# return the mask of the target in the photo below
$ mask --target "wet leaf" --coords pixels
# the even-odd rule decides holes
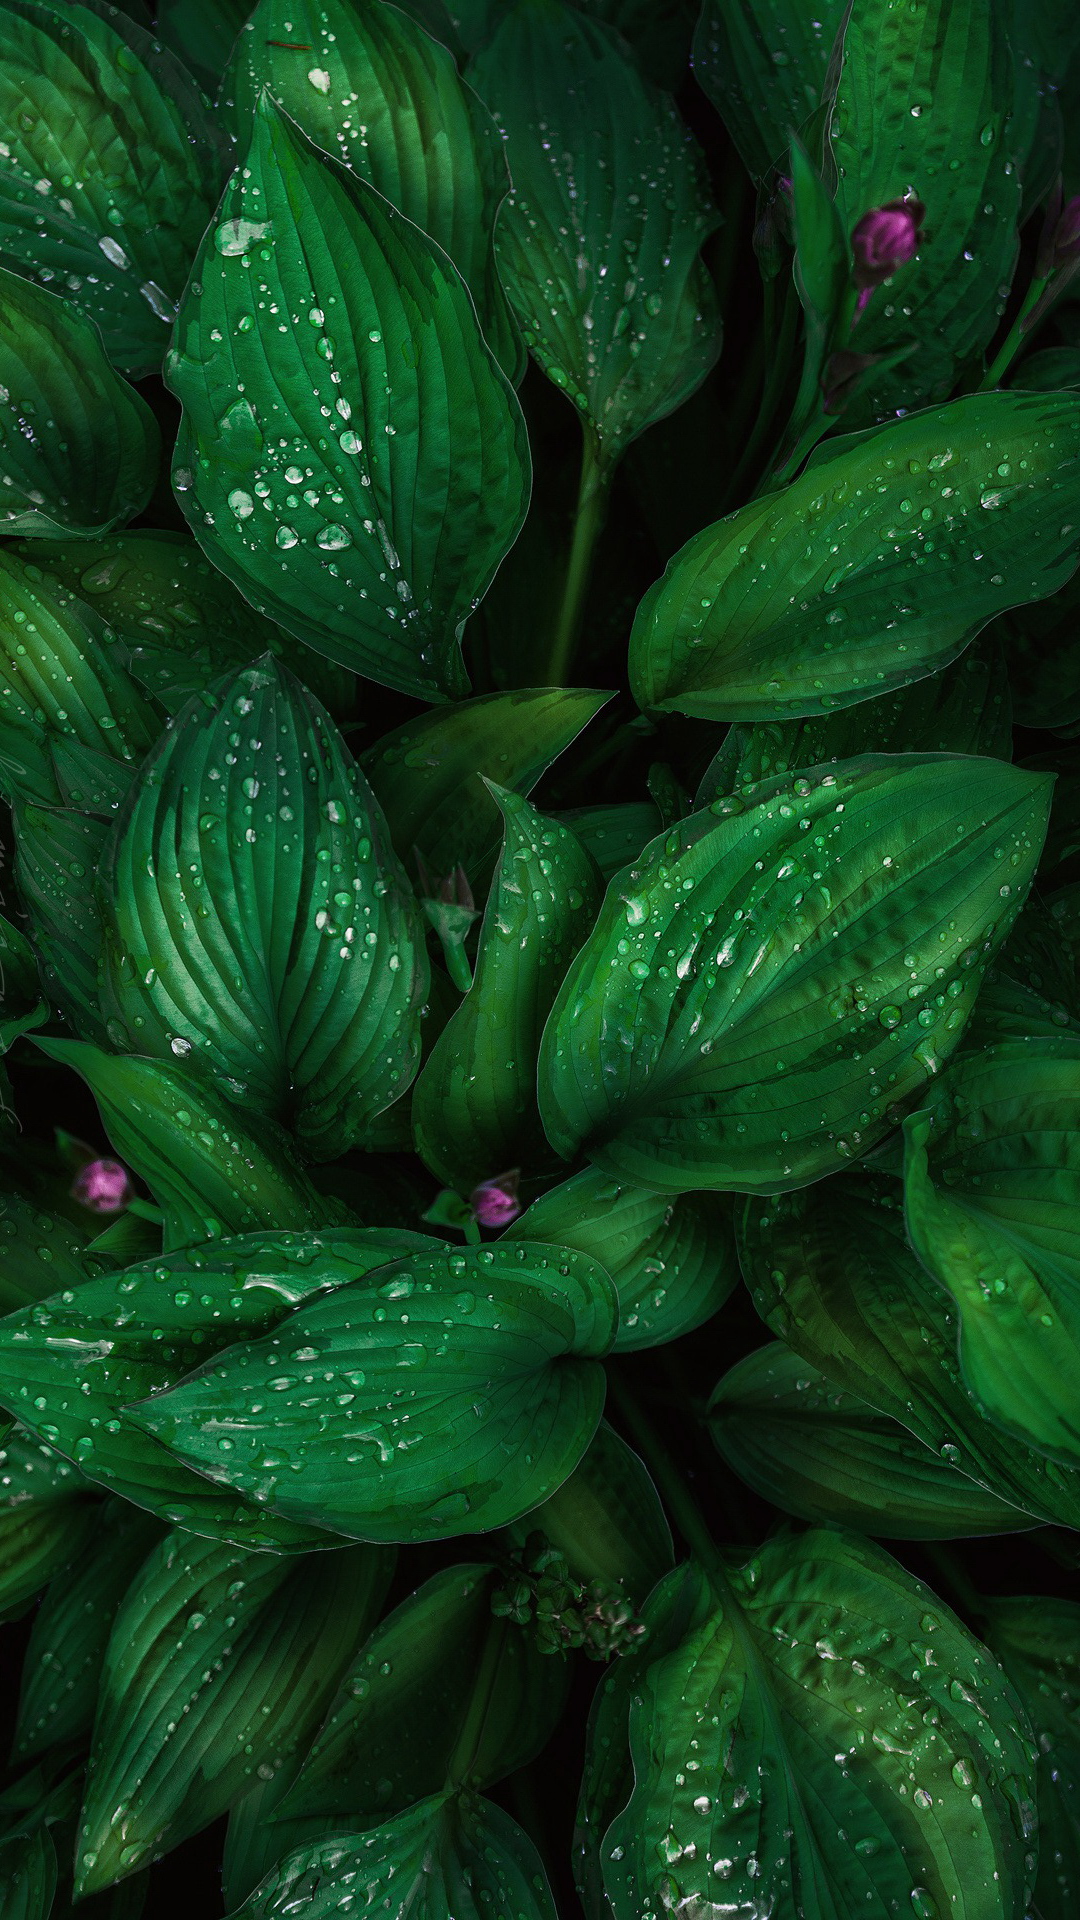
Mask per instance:
[[[80,1286],[87,1276],[83,1260],[85,1237],[68,1219],[35,1203],[31,1198],[9,1190],[0,1195],[0,1315],[6,1315],[62,1289]]]
[[[663,823],[657,806],[651,800],[571,810],[562,817],[597,863],[606,882],[625,866],[632,864],[648,842],[660,832]]]
[[[1080,1765],[1077,1728],[1080,1717],[1080,1606],[1058,1595],[1033,1597],[996,1598],[986,1604],[983,1626],[988,1646],[1001,1663],[1025,1705],[1035,1736],[1037,1749],[1036,1776],[1040,1830],[1039,1866],[1033,1910],[1044,1920],[1071,1920],[1080,1886],[1080,1823],[1077,1811]]]
[[[0,1888],[4,1893],[5,1920],[50,1920],[58,1877],[58,1869],[55,1846],[48,1828],[40,1824],[28,1832],[19,1832],[0,1843]]]
[[[532,484],[527,437],[518,401],[483,340],[468,292],[448,257],[364,181],[319,152],[267,98],[258,105],[249,148],[206,237],[178,321],[167,381],[185,408],[172,477],[192,529],[208,556],[262,611],[320,652],[371,678],[422,698],[446,699],[469,691],[459,647],[461,631],[522,525]],[[283,308],[295,317],[285,338],[273,314]]]
[[[512,1526],[512,1538],[522,1547],[534,1531],[539,1531],[566,1559],[571,1575],[580,1581],[622,1585],[635,1605],[640,1605],[657,1581],[672,1569],[674,1556],[670,1529],[655,1487],[644,1463],[606,1421],[602,1422],[576,1469],[555,1493]]]
[[[808,10],[796,0],[705,0],[693,42],[693,73],[723,118],[747,169],[760,180],[786,157],[792,132],[799,132],[819,107],[833,45],[845,12],[844,0],[829,0]]]
[[[77,1033],[95,1044],[107,1039],[98,993],[98,973],[103,931],[94,880],[103,855],[108,828],[104,819],[72,810],[18,803],[13,810],[17,853],[16,871],[47,990]]]
[[[157,37],[180,58],[212,99],[225,70],[235,41],[250,13],[249,0],[157,0],[154,27]]]

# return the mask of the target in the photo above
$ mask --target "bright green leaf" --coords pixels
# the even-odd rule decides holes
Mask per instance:
[[[1049,794],[1034,778],[997,761],[894,755],[855,759],[790,780],[782,776],[695,814],[647,847],[640,863],[610,884],[596,927],[570,969],[545,1031],[540,1066],[541,1112],[552,1144],[569,1159],[581,1148],[611,1177],[668,1193],[707,1188],[770,1192],[800,1186],[871,1150],[960,1040],[984,967],[1022,905],[1045,829]]]
[[[518,401],[482,338],[469,294],[448,257],[369,185],[320,152],[263,96],[255,116],[251,144],[204,241],[179,318],[167,379],[184,408],[173,479],[193,531],[208,555],[259,609],[325,655],[381,683],[430,700],[459,696],[469,690],[459,646],[461,631],[522,525],[532,485],[527,436]],[[294,317],[284,337],[276,316],[282,309]]]

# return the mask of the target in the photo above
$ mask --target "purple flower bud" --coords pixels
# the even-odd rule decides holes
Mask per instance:
[[[481,1183],[473,1190],[469,1200],[475,1216],[480,1225],[491,1228],[504,1228],[520,1215],[522,1210],[518,1197],[519,1172],[515,1169],[511,1172],[499,1175]]]
[[[915,198],[904,198],[889,202],[864,214],[853,229],[851,241],[854,260],[853,280],[860,293],[858,311],[862,311],[874,289],[889,279],[898,268],[914,258],[922,238],[922,222],[925,216],[925,206]]]
[[[89,1161],[80,1170],[70,1190],[73,1198],[96,1213],[111,1214],[123,1211],[133,1196],[133,1189],[126,1167],[113,1159],[97,1158]]]

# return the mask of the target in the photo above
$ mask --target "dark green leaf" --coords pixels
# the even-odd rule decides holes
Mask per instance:
[[[47,988],[59,1009],[79,1034],[92,1042],[106,1041],[105,1022],[100,1010],[98,976],[103,932],[95,880],[104,852],[109,823],[96,816],[57,808],[18,803],[13,811],[17,851],[16,875]]]
[[[1003,1041],[963,1059],[906,1125],[905,1186],[908,1233],[926,1269],[952,1295],[959,1313],[961,1366],[967,1387],[990,1418],[1027,1443],[1074,1468],[1080,1465],[1080,1417],[1075,1390],[1080,1357],[1080,1132],[1076,1124],[1080,1091],[1080,1039],[1064,1037]]]
[[[1077,566],[1076,522],[1080,501],[1080,398],[999,393],[975,395],[827,444],[799,478],[781,490],[754,501],[689,540],[641,602],[631,638],[630,669],[635,696],[643,708],[677,711],[708,719],[773,719],[823,713],[892,690],[947,665],[994,615],[1019,602],[1046,598],[1066,582]]]
[[[35,1594],[82,1552],[99,1523],[100,1503],[89,1497],[94,1491],[74,1466],[23,1426],[17,1424],[0,1445],[0,1619],[19,1617]]]
[[[658,1494],[644,1463],[604,1420],[581,1461],[559,1490],[513,1526],[512,1536],[520,1546],[538,1529],[565,1558],[572,1576],[584,1583],[621,1584],[637,1606],[673,1564],[672,1536]]]
[[[449,255],[472,294],[486,339],[509,378],[517,382],[524,369],[524,352],[496,270],[493,241],[494,218],[510,184],[498,129],[475,93],[460,79],[452,54],[405,11],[348,0],[261,0],[238,42],[224,92],[234,95],[238,125],[245,126],[264,87],[316,145],[348,165]]]
[[[625,866],[632,864],[648,842],[660,832],[662,823],[659,811],[652,800],[572,810],[561,816],[596,862],[606,882]]]
[[[187,66],[210,96],[214,95],[227,65],[235,40],[251,12],[251,0],[158,0],[155,21],[155,33]]]
[[[60,1290],[77,1287],[87,1278],[83,1259],[86,1238],[68,1219],[35,1203],[32,1199],[9,1190],[0,1195],[0,1315],[6,1315]]]
[[[225,170],[226,144],[201,94],[179,62],[118,9],[48,0],[5,0],[0,13],[0,132],[4,151],[0,168],[0,258],[5,266],[58,291],[99,325],[110,358],[127,373],[143,374],[159,368],[195,249],[214,208]]]
[[[856,1913],[915,1914],[921,1920],[1011,1920],[1024,1910],[1025,1864],[1036,1830],[1032,1752],[1020,1703],[995,1661],[932,1594],[879,1548],[854,1536],[820,1531],[770,1541],[746,1566],[710,1577],[693,1562],[679,1569],[655,1592],[644,1613],[655,1633],[633,1675],[606,1680],[594,1737],[606,1734],[634,1772],[624,1783],[615,1820],[593,1838],[614,1920],[634,1920],[663,1901],[727,1905],[733,1915],[800,1914],[811,1920]]]
[[[277,1920],[301,1913],[304,1920],[335,1920],[360,1900],[394,1920],[511,1920],[557,1920],[541,1859],[525,1833],[499,1807],[465,1795],[425,1800],[385,1825],[352,1839],[338,1836],[295,1851],[262,1884],[231,1920]]]
[[[452,1787],[491,1785],[532,1758],[546,1744],[566,1700],[565,1662],[540,1653],[530,1631],[492,1613],[492,1598],[500,1578],[497,1568],[462,1564],[442,1570],[411,1595],[379,1625],[347,1672],[296,1783],[281,1806],[282,1818],[332,1813],[367,1828],[401,1813],[418,1800]]]
[[[930,1461],[944,1462],[958,1477],[1037,1520],[1080,1528],[1080,1477],[983,1419],[962,1382],[957,1355],[958,1315],[946,1291],[923,1271],[906,1240],[898,1187],[849,1175],[777,1200],[747,1203],[740,1244],[743,1267],[759,1311],[771,1329],[798,1353],[812,1374],[823,1373],[836,1392],[855,1396],[903,1427],[928,1449]],[[972,1497],[962,1484],[956,1500]]]
[[[412,1254],[294,1314],[266,1339],[232,1347],[179,1386],[141,1404],[135,1418],[176,1455],[212,1480],[240,1489],[267,1511],[363,1539],[406,1541],[445,1538],[503,1526],[547,1497],[570,1474],[594,1434],[603,1406],[605,1379],[597,1359],[611,1348],[617,1322],[617,1300],[601,1268],[583,1257],[559,1249],[520,1244]]]
[[[448,709],[437,709],[406,724],[365,752],[360,762],[384,810],[398,855],[411,865],[417,851],[435,879],[444,877],[461,865],[476,888],[485,885],[500,842],[504,821],[485,779],[527,796],[547,769],[610,698],[610,694],[577,689],[543,688],[487,695]]]
[[[252,1115],[241,1118],[235,1109],[181,1068],[146,1058],[109,1055],[92,1045],[41,1038],[36,1042],[52,1058],[78,1071],[93,1092],[107,1133],[119,1157],[144,1180],[165,1212],[165,1250],[195,1241],[267,1228],[315,1228],[339,1211],[331,1201],[321,1198],[300,1166],[287,1135],[272,1123]]]
[[[799,131],[819,106],[833,44],[845,13],[845,0],[828,0],[809,9],[798,0],[705,0],[693,43],[693,68],[697,79],[722,116],[748,170],[760,180],[786,157],[792,131]]]
[[[334,1159],[409,1085],[419,1065],[419,1019],[430,980],[420,917],[376,800],[329,717],[289,672],[268,657],[193,700],[147,762],[117,823],[101,869],[105,937],[102,1000],[113,1044],[161,1058],[181,1056],[239,1106],[287,1123],[310,1154]]]
[[[967,1036],[967,1045],[982,1045],[1009,1037],[1024,1039],[1038,1035],[1056,1036],[1066,1029],[1080,1039],[1080,982],[1077,977],[1076,957],[1062,938],[1062,927],[1046,905],[1032,893],[1012,932],[986,975]]]
[[[145,507],[155,481],[160,454],[160,435],[155,418],[143,400],[114,372],[104,354],[98,330],[82,312],[17,275],[0,269],[0,461],[5,492],[0,510],[0,529],[6,534],[52,534],[65,530],[77,537],[101,533],[133,517]]]
[[[412,1104],[417,1151],[438,1177],[463,1193],[506,1168],[524,1169],[527,1177],[544,1170],[552,1161],[536,1105],[536,1062],[543,1027],[568,966],[595,919],[600,893],[594,866],[570,829],[540,814],[512,790],[491,787],[506,823],[503,852],[481,927],[472,986],[438,1038],[418,1080]]]
[[[0,1844],[0,1892],[5,1920],[50,1920],[58,1876],[56,1850],[48,1827],[41,1823],[28,1832],[20,1832]]]
[[[40,995],[40,983],[34,950],[22,931],[10,921],[0,915],[0,1009],[5,1020],[17,1014],[28,1012],[36,1005]]]
[[[1080,1607],[1070,1600],[1054,1596],[997,1598],[987,1604],[984,1623],[986,1641],[1024,1702],[1035,1735],[1038,1754],[1036,1772],[1040,1832],[1039,1865],[1033,1910],[1041,1920],[1073,1920],[1080,1891],[1080,1739]]]
[[[319,151],[264,96],[256,112],[251,145],[203,244],[179,318],[167,379],[185,409],[173,478],[193,530],[207,554],[260,610],[327,656],[384,684],[434,700],[468,691],[459,645],[461,631],[519,530],[528,504],[532,476],[524,420],[514,394],[482,338],[469,294],[448,257],[366,183]],[[283,337],[276,314],[283,309],[294,317]]]
[[[713,286],[699,257],[702,243],[718,222],[700,152],[669,98],[639,74],[616,34],[559,0],[518,0],[499,9],[496,29],[469,66],[469,76],[503,128],[514,188],[495,229],[500,270],[527,345],[542,370],[576,405],[609,471],[631,439],[681,404],[699,385],[720,352],[721,328]]]
[[[551,1141],[569,1159],[581,1148],[611,1177],[669,1192],[708,1188],[771,1192],[799,1186],[872,1149],[959,1040],[985,966],[1023,903],[1044,831],[1049,795],[1032,777],[997,761],[894,755],[856,759],[797,778],[768,781],[690,817],[646,849],[640,865],[612,882],[593,933],[571,968],[544,1033],[540,1075],[541,1112]]]
[[[634,54],[643,73],[660,87],[675,91],[686,77],[693,29],[698,10],[698,0],[582,0],[581,10],[605,21],[622,35]]]
[[[1080,728],[1080,588],[1075,577],[1045,603],[1017,608],[997,624],[1005,650],[1017,722],[1025,727],[1046,728],[1066,737],[1075,737]]]
[[[105,1658],[76,1857],[76,1892],[83,1896],[120,1880],[221,1815],[262,1769],[275,1770],[314,1730],[350,1656],[377,1613],[392,1567],[392,1557],[379,1549],[355,1548],[329,1555],[313,1580],[308,1566],[173,1532],[152,1551],[117,1614]]]
[[[710,1428],[724,1461],[757,1492],[783,1510],[820,1525],[846,1525],[882,1538],[933,1539],[1012,1532],[1035,1525],[1031,1516],[961,1475],[891,1417],[839,1386],[779,1341],[744,1357],[720,1382],[710,1404]]]
[[[851,283],[852,253],[836,203],[801,142],[793,136],[790,148],[792,218],[795,248],[794,279],[806,318],[807,349],[819,374],[835,326],[844,309]]]
[[[506,1238],[544,1241],[569,1246],[603,1263],[619,1297],[620,1318],[615,1351],[658,1346],[694,1330],[718,1312],[738,1282],[739,1273],[729,1202],[712,1194],[671,1195],[620,1184],[596,1169],[588,1169],[544,1194],[508,1230]]]

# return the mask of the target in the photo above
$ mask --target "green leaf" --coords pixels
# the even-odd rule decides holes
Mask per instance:
[[[1058,1036],[1064,1028],[1080,1039],[1080,982],[1077,977],[1076,957],[1062,937],[1062,925],[1033,893],[983,982],[967,1038],[967,1045],[982,1045],[1010,1037],[1023,1039],[1040,1035]]]
[[[671,91],[676,91],[686,76],[694,25],[698,10],[698,0],[583,0],[582,11],[607,22],[628,44],[643,73],[659,86]]]
[[[637,1606],[674,1564],[671,1532],[655,1486],[643,1462],[607,1422],[602,1420],[592,1441],[575,1470],[556,1492],[511,1528],[511,1537],[522,1547],[534,1531],[539,1531],[566,1559],[571,1575],[583,1583],[621,1584]]]
[[[263,1768],[276,1768],[312,1734],[351,1654],[375,1617],[392,1570],[392,1556],[373,1548],[355,1548],[329,1555],[314,1580],[307,1566],[173,1532],[151,1553],[118,1612],[106,1653],[76,1855],[76,1895],[84,1896],[127,1876],[218,1817]],[[112,1817],[117,1805],[125,1811],[121,1823]]]
[[[911,340],[918,348],[901,370],[878,379],[873,411],[947,394],[962,363],[986,347],[997,329],[1017,254],[1021,186],[1010,122],[1017,90],[1009,38],[1011,9],[992,0],[927,0],[916,8],[894,6],[891,0],[860,0],[848,19],[830,130],[841,210],[849,233],[866,212],[912,192],[927,208],[926,229],[916,257],[883,289],[876,290],[857,327],[858,351],[877,352]]]
[[[492,1613],[492,1597],[501,1579],[496,1567],[461,1564],[442,1570],[401,1603],[376,1629],[346,1674],[296,1782],[279,1809],[282,1818],[328,1814],[368,1827],[400,1814],[419,1799],[452,1788],[489,1786],[526,1763],[546,1745],[566,1701],[566,1662],[541,1655],[530,1631]]]
[[[305,1920],[334,1920],[360,1899],[393,1920],[490,1920],[513,1915],[515,1920],[557,1920],[541,1858],[523,1830],[501,1809],[469,1795],[424,1800],[385,1825],[354,1838],[337,1836],[291,1853],[233,1916],[231,1920],[278,1920],[302,1911]]]
[[[22,931],[8,919],[0,915],[0,1006],[6,1019],[14,1014],[30,1011],[36,1004],[40,996],[40,984],[34,950]]]
[[[486,780],[527,796],[549,766],[572,742],[612,695],[580,689],[542,688],[485,695],[448,709],[436,709],[409,722],[378,742],[361,757],[361,764],[386,815],[394,844],[401,858],[411,864],[417,851],[435,879],[450,874],[461,864],[476,888],[486,884],[505,824]]]
[[[595,860],[605,882],[638,857],[646,844],[658,834],[663,824],[656,804],[650,800],[572,810],[560,816]]]
[[[419,1065],[419,1019],[430,981],[420,917],[375,798],[325,711],[289,673],[268,657],[193,700],[150,757],[120,817],[102,865],[104,944],[102,1002],[113,1044],[160,1058],[180,1056],[240,1107],[287,1123],[308,1152],[320,1159],[336,1158],[409,1085]]]
[[[102,939],[101,915],[95,884],[108,834],[108,822],[91,815],[50,807],[18,803],[13,810],[17,852],[16,875],[48,991],[75,1031],[90,1042],[103,1042],[107,1037],[99,1000],[98,976]]]
[[[790,145],[792,216],[795,247],[794,280],[806,318],[807,349],[819,374],[835,326],[842,318],[851,285],[851,251],[837,205],[800,140],[793,136]]]
[[[709,1576],[693,1562],[672,1573],[649,1601],[644,1616],[657,1637],[629,1680],[617,1674],[603,1684],[611,1709],[595,1721],[634,1773],[624,1782],[615,1819],[594,1839],[614,1920],[634,1920],[670,1890],[674,1901],[728,1904],[733,1914],[800,1913],[813,1920],[844,1914],[915,1914],[922,1920],[1010,1920],[1023,1909],[1025,1863],[1036,1829],[1032,1752],[1020,1703],[994,1660],[931,1593],[879,1548],[854,1536],[818,1531],[771,1540],[745,1566]]]
[[[393,1261],[405,1248],[429,1245],[421,1236],[382,1231],[331,1230],[322,1235],[278,1233],[246,1235],[155,1258],[118,1272],[107,1273],[0,1322],[0,1394],[32,1428],[77,1462],[87,1478],[171,1523],[248,1546],[291,1552],[338,1544],[324,1533],[248,1506],[175,1459],[128,1416],[130,1404],[181,1379],[203,1360],[236,1341],[263,1335],[289,1317],[299,1302]],[[79,1354],[79,1392],[71,1393],[72,1354]]]
[[[1035,1736],[1037,1751],[1036,1776],[1040,1834],[1039,1867],[1032,1910],[1043,1920],[1072,1920],[1080,1887],[1080,1825],[1076,1802],[1080,1787],[1080,1750],[1077,1733],[1080,1704],[1080,1606],[1059,1596],[996,1598],[986,1604],[984,1624],[986,1643],[1001,1663],[1025,1705]]]
[[[822,713],[870,699],[947,665],[994,615],[1019,602],[1046,598],[1064,584],[1078,564],[1074,520],[1080,504],[1080,401],[1071,396],[978,394],[826,444],[799,478],[698,533],[676,555],[638,608],[630,643],[630,680],[640,706],[712,719],[766,720]]]
[[[0,516],[0,531],[6,534],[54,534],[61,530],[76,538],[101,533],[133,517],[145,507],[156,478],[161,448],[159,426],[145,401],[114,372],[104,354],[98,329],[79,309],[17,275],[0,269],[0,450],[5,490]]]
[[[1080,1358],[1080,1131],[1076,1128],[1080,1039],[1064,1037],[1005,1041],[964,1058],[905,1127],[905,1182],[907,1229],[920,1260],[955,1300],[960,1324],[960,1362],[967,1387],[989,1417],[1020,1439],[1074,1468],[1080,1465],[1080,1425],[1075,1386]]]
[[[80,1073],[94,1095],[106,1130],[118,1156],[144,1180],[165,1212],[165,1250],[199,1240],[267,1228],[317,1227],[335,1212],[334,1204],[319,1195],[300,1167],[287,1135],[270,1122],[250,1116],[241,1121],[234,1109],[179,1068],[149,1059],[108,1055],[93,1045],[41,1038],[35,1043],[52,1058]]]
[[[58,291],[99,326],[111,360],[131,375],[157,371],[164,354],[176,308],[196,247],[215,206],[225,170],[226,143],[203,97],[179,62],[118,9],[45,0],[5,0],[0,13],[0,134],[5,151],[0,172],[0,261],[9,268]]]
[[[53,749],[64,742],[93,749],[126,774],[138,764],[161,729],[156,712],[129,672],[127,651],[96,614],[32,559],[24,561],[5,549],[0,555],[0,780],[7,795],[55,805],[65,797],[57,780]]]
[[[262,0],[240,36],[224,91],[234,97],[238,125],[246,126],[264,87],[315,145],[345,163],[449,254],[472,295],[485,336],[506,375],[516,383],[525,369],[523,348],[496,270],[493,237],[496,213],[511,184],[498,130],[476,94],[460,78],[451,52],[398,7],[361,5],[358,0],[333,0],[329,7],[312,0]]]
[[[437,1176],[463,1193],[506,1168],[522,1168],[530,1178],[552,1162],[536,1103],[536,1063],[542,1030],[568,965],[596,916],[600,892],[593,864],[570,829],[541,814],[511,790],[489,785],[506,823],[503,853],[482,923],[472,986],[436,1041],[417,1082],[412,1105],[417,1152]]]
[[[87,1277],[84,1262],[85,1236],[64,1217],[35,1203],[31,1198],[8,1190],[0,1195],[0,1316],[7,1315],[58,1290],[79,1287]]]
[[[525,423],[514,393],[483,340],[469,294],[447,256],[365,182],[313,147],[267,97],[261,97],[245,162],[234,176],[202,247],[179,318],[167,379],[184,408],[173,479],[193,531],[211,560],[265,613],[332,660],[414,696],[441,700],[468,692],[459,635],[524,521],[532,481]],[[275,314],[283,309],[294,317],[284,337]]]
[[[250,0],[157,0],[154,28],[156,36],[180,58],[212,98],[225,71],[235,41],[251,11]]]
[[[936,1539],[1012,1532],[1034,1526],[1034,1518],[958,1473],[895,1420],[836,1384],[779,1341],[746,1356],[722,1378],[709,1404],[710,1431],[725,1462],[758,1493],[783,1510],[820,1525],[848,1526],[886,1539]]]
[[[635,435],[679,406],[700,384],[718,356],[722,331],[714,289],[699,256],[702,243],[718,224],[701,153],[670,99],[642,77],[612,30],[557,0],[520,0],[499,9],[496,28],[467,71],[504,131],[513,187],[495,228],[499,268],[526,343],[541,369],[575,404],[608,472]]]
[[[281,658],[331,711],[346,707],[351,699],[352,677],[255,612],[187,534],[138,530],[80,544],[38,541],[20,548],[23,556],[44,566],[114,628],[130,651],[130,672],[170,714],[178,713],[188,699],[230,668],[242,667],[268,651]]]
[[[23,1425],[16,1425],[0,1445],[0,1621],[19,1617],[42,1587],[79,1556],[100,1524],[100,1502],[89,1497],[94,1492],[80,1472],[51,1446],[43,1443]]]
[[[963,1384],[957,1354],[958,1314],[947,1292],[921,1268],[905,1237],[900,1191],[894,1184],[851,1175],[776,1200],[747,1202],[740,1238],[740,1257],[758,1310],[771,1330],[796,1351],[811,1374],[823,1373],[835,1392],[856,1397],[899,1424],[927,1448],[930,1461],[945,1463],[961,1482],[956,1501],[971,1499],[969,1483],[1039,1521],[1080,1528],[1080,1477],[985,1420]]]
[[[18,1832],[0,1844],[0,1884],[5,1920],[49,1920],[57,1884],[58,1870],[55,1846],[47,1825],[36,1825],[30,1832]]]
[[[1080,733],[1080,643],[1077,638],[1080,621],[1080,588],[1075,577],[1045,603],[1017,608],[997,624],[1005,648],[1018,724],[1028,727],[1045,728],[1068,738]]]
[[[800,1186],[871,1150],[960,1039],[982,972],[1023,902],[1045,828],[1049,794],[1033,777],[996,761],[898,755],[860,758],[789,781],[781,776],[695,814],[647,847],[642,861],[611,883],[595,929],[570,969],[545,1031],[540,1066],[541,1113],[552,1144],[568,1159],[582,1149],[610,1177],[668,1193],[707,1188],[770,1192]]]
[[[592,1167],[544,1193],[510,1228],[504,1238],[540,1240],[573,1248],[603,1263],[619,1298],[620,1317],[614,1350],[622,1352],[658,1346],[691,1332],[718,1312],[737,1284],[739,1275],[729,1202],[713,1194],[684,1194],[677,1197],[619,1183]]]
[[[693,71],[703,89],[722,116],[747,170],[760,180],[785,158],[792,132],[800,130],[819,107],[835,39],[846,12],[845,0],[828,0],[809,9],[796,0],[705,0],[693,42]]]
[[[114,1618],[135,1572],[158,1540],[160,1530],[143,1514],[126,1503],[107,1501],[96,1513],[94,1532],[82,1557],[51,1582],[36,1613],[24,1662],[14,1743],[14,1754],[22,1760],[44,1757],[50,1749],[89,1736],[94,1720],[100,1673]]]
[[[503,1526],[547,1497],[570,1474],[593,1436],[602,1411],[606,1380],[598,1359],[611,1348],[617,1320],[617,1301],[602,1269],[582,1256],[541,1245],[492,1246],[459,1250],[440,1248],[398,1259],[379,1274],[344,1285],[320,1304],[302,1307],[266,1339],[235,1346],[176,1388],[141,1404],[133,1418],[199,1473],[244,1492],[270,1513],[306,1521],[355,1538],[402,1542],[446,1538]]]

